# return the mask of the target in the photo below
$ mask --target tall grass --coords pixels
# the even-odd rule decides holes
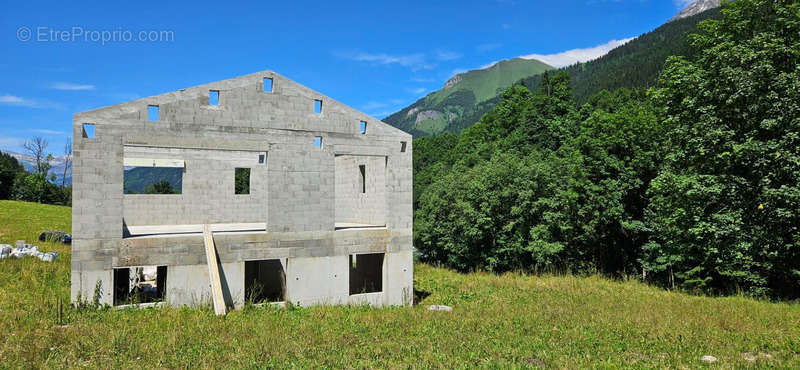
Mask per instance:
[[[70,248],[50,243],[40,243],[41,250],[59,250],[58,261],[49,264],[36,259],[0,260],[0,367],[291,367],[522,367],[701,367],[704,354],[717,357],[720,367],[800,367],[800,305],[762,302],[742,297],[710,298],[663,291],[633,281],[619,282],[599,277],[477,273],[462,274],[422,264],[415,265],[415,287],[423,302],[415,307],[375,309],[359,306],[343,307],[279,308],[249,305],[224,317],[216,317],[209,308],[81,309],[66,307],[62,324],[58,320],[58,299],[69,300]],[[0,201],[0,243],[33,238],[46,229],[69,230],[69,208]],[[445,304],[455,307],[451,313],[427,311],[429,304]]]

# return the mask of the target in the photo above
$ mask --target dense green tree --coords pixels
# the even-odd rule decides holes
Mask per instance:
[[[448,133],[444,133],[438,135],[418,138],[413,141],[414,148],[413,163],[413,199],[414,209],[418,208],[419,197],[436,178],[448,169],[454,159],[448,157],[457,142],[458,136]]]
[[[649,281],[690,290],[725,293],[743,290],[751,294],[787,298],[800,298],[800,34],[800,5],[795,1],[739,0],[723,6],[722,19],[701,23],[700,34],[689,36],[693,58],[672,57],[665,67],[658,89],[602,91],[588,98],[578,110],[573,101],[569,76],[563,72],[543,75],[534,92],[519,84],[505,91],[493,109],[458,136],[422,139],[415,149],[415,174],[422,174],[419,188],[415,190],[415,245],[423,258],[463,270],[479,268],[492,271],[556,269],[580,272],[599,272],[628,276],[639,273]]]
[[[25,169],[15,158],[8,154],[0,152],[0,199],[11,199],[13,190],[14,181],[18,174],[24,173]]]
[[[690,37],[690,43],[697,52],[694,60],[676,57],[669,60],[661,80],[662,87],[655,92],[656,101],[664,107],[672,148],[665,170],[654,180],[650,191],[651,201],[647,220],[653,235],[642,260],[657,281],[688,288],[725,292],[742,289],[751,293],[793,297],[800,296],[800,124],[800,2],[787,0],[739,0],[723,5],[723,19],[701,23],[700,33]]]
[[[16,200],[49,204],[66,205],[71,205],[71,187],[61,187],[53,183],[54,177],[47,178],[45,174],[34,172],[35,173],[19,172],[15,178],[11,197]]]
[[[636,270],[639,247],[646,238],[640,221],[645,204],[642,199],[650,179],[654,177],[663,154],[663,147],[658,144],[663,132],[660,121],[642,93],[623,90],[613,93],[603,92],[579,112],[575,110],[569,89],[569,76],[563,72],[545,78],[546,83],[533,94],[521,85],[504,92],[502,101],[477,124],[464,131],[450,153],[442,156],[453,165],[436,167],[450,170],[440,174],[421,194],[415,218],[415,241],[424,258],[445,263],[459,269],[481,268],[498,271],[514,268],[535,269],[554,267],[564,269],[621,272]]]
[[[180,192],[172,188],[172,184],[168,181],[161,181],[151,185],[147,187],[144,193],[147,194],[180,194]]]

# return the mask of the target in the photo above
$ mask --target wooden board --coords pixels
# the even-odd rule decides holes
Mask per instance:
[[[157,167],[180,168],[184,168],[185,166],[184,160],[180,159],[162,159],[140,158],[123,158],[123,167]]]
[[[219,269],[214,242],[210,226],[206,223],[203,227],[205,249],[207,257],[207,261],[209,269],[209,274],[211,285],[212,297],[214,309],[216,315],[226,315],[226,308],[222,290]]]

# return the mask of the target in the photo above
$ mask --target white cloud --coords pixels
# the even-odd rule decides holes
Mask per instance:
[[[16,105],[20,105],[25,104],[26,100],[22,98],[16,96],[8,95],[4,95],[0,96],[0,103]]]
[[[373,117],[381,118],[381,119],[401,109],[409,103],[408,99],[403,99],[395,98],[393,99],[389,99],[385,101],[370,101],[364,104],[358,106],[360,110],[368,114]]]
[[[6,95],[0,95],[0,104],[28,107],[35,108],[41,108],[45,105],[36,101],[16,96],[12,95],[4,94]]]
[[[441,50],[437,50],[436,53],[436,57],[438,60],[445,61],[455,60],[461,58],[462,56],[460,53],[448,51]]]
[[[427,89],[423,87],[418,87],[420,88],[412,88],[408,90],[414,94],[421,94],[428,90]]]
[[[403,99],[391,99],[387,101],[370,101],[362,105],[360,105],[360,109],[364,111],[372,111],[376,109],[384,108],[392,106],[403,105],[406,101]]]
[[[422,83],[427,83],[435,81],[435,79],[431,78],[412,77],[410,80],[413,82]]]
[[[463,54],[454,51],[438,49],[432,52],[424,53],[400,54],[357,52],[344,53],[342,52],[334,52],[333,54],[338,57],[355,61],[360,62],[370,63],[374,65],[397,65],[410,68],[414,72],[422,70],[432,70],[438,66],[437,62],[444,62],[456,60],[462,58]]]
[[[482,44],[478,45],[475,47],[477,52],[481,53],[486,52],[500,48],[503,45],[499,43],[485,43],[487,44]]]
[[[7,94],[3,94],[5,95],[0,95],[0,104],[6,105],[17,106],[32,108],[49,108],[60,109],[64,107],[61,104],[43,100],[35,100]]]
[[[68,134],[62,131],[45,129],[31,129],[30,132],[41,134],[50,135],[68,135]]]
[[[53,83],[50,87],[53,89],[60,90],[75,91],[92,90],[96,89],[94,85],[84,84],[79,84],[63,82]]]
[[[388,104],[384,102],[370,101],[360,106],[360,109],[364,111],[370,111],[372,110],[386,107]]]
[[[612,40],[606,43],[592,47],[575,49],[553,54],[534,54],[524,55],[520,58],[529,59],[536,59],[557,68],[568,66],[580,62],[584,62],[596,59],[606,54],[611,50],[632,40],[634,38],[628,38],[619,40]]]
[[[453,70],[452,70],[450,74],[450,76],[455,76],[455,75],[463,73],[469,71],[466,69],[461,68],[457,68]]]
[[[394,64],[406,67],[410,67],[413,70],[428,69],[432,69],[433,65],[428,64],[426,61],[425,55],[420,53],[404,55],[392,55],[384,53],[376,53],[356,52],[358,53],[342,54],[336,54],[340,57],[356,61],[374,63],[380,65],[390,65]]]
[[[24,140],[20,138],[12,137],[0,136],[0,147],[7,148],[14,148],[22,146],[24,142]]]

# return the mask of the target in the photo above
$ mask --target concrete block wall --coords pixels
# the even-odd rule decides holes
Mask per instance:
[[[204,150],[176,148],[160,148],[125,146],[124,157],[132,158],[184,159],[186,163],[183,173],[181,194],[168,195],[160,194],[124,194],[123,199],[123,216],[126,226],[157,225],[177,225],[231,222],[232,219],[241,222],[266,222],[267,167],[266,162],[259,164],[259,155],[266,155],[266,152],[250,151]],[[234,183],[236,168],[250,168],[250,194],[235,194]]]
[[[267,231],[259,233],[216,234],[215,239],[231,303],[242,300],[244,260],[285,258],[288,277],[292,272],[302,279],[286,285],[289,298],[305,304],[332,303],[409,304],[412,285],[411,237],[412,233],[411,189],[412,143],[409,135],[270,71],[266,71],[76,114],[74,120],[72,299],[92,297],[99,281],[101,302],[112,303],[113,268],[149,265],[167,265],[167,302],[180,305],[200,302],[209,283],[201,235],[189,235],[154,238],[123,238],[123,221],[130,226],[218,223],[266,222]],[[181,195],[123,195],[123,164],[125,158],[184,159],[183,191]],[[343,285],[337,280],[341,271],[346,271],[348,255],[360,253],[386,253],[383,291],[363,296],[347,296],[346,276]],[[375,201],[350,196],[344,189],[353,186],[343,179],[337,182],[337,163],[355,167],[361,158],[366,162],[368,187],[374,188]],[[235,167],[251,167],[251,195],[233,195],[233,172]],[[372,224],[386,224],[385,229],[333,231],[338,213],[343,219]],[[147,120],[148,105],[158,105],[158,121]],[[209,90],[219,91],[219,106],[208,105]],[[95,137],[84,137],[83,123],[94,124]],[[272,78],[273,91],[262,91],[263,78]],[[322,100],[322,113],[314,113],[314,100]],[[367,121],[367,134],[360,134],[360,121]],[[257,162],[259,153],[266,154],[266,163],[260,166]],[[314,146],[314,137],[322,137],[322,148]],[[324,293],[315,289],[332,284]]]
[[[335,204],[336,210],[335,219],[336,223],[357,223],[375,225],[386,225],[386,157],[368,156],[338,155],[335,159]],[[363,188],[360,168],[363,164],[365,172],[363,180],[365,188]]]

